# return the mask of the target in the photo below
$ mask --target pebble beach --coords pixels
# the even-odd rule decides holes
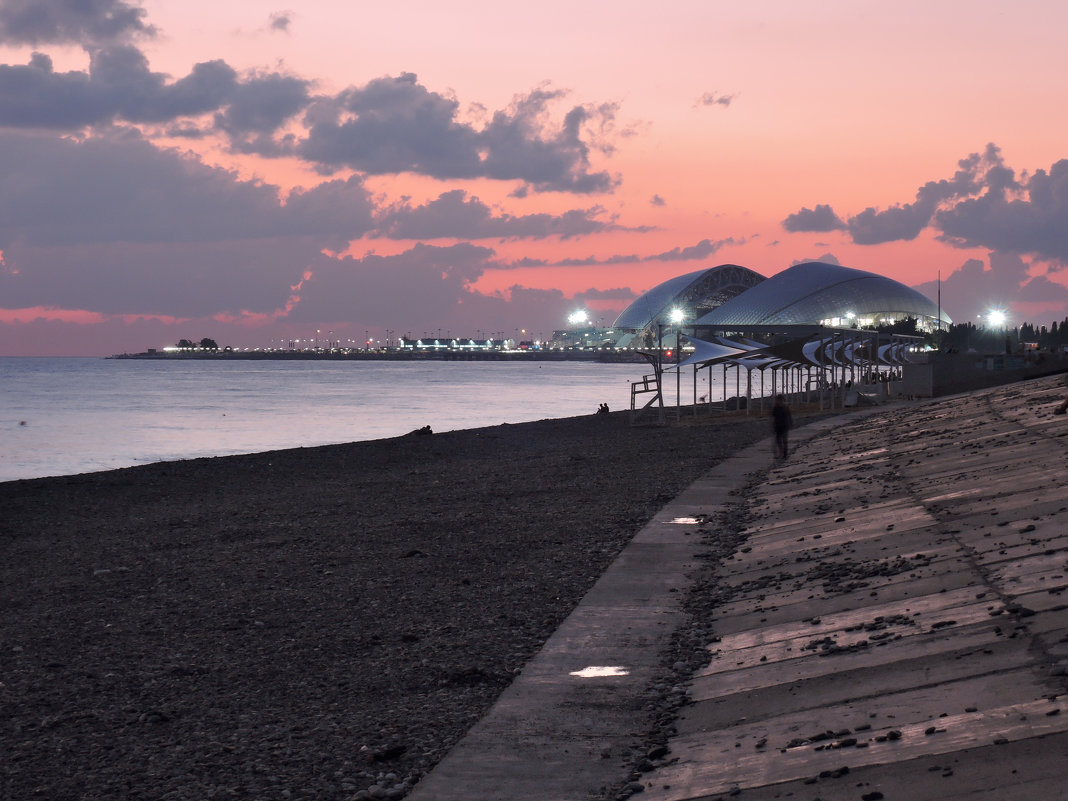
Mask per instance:
[[[337,798],[402,797],[480,717],[647,520],[713,464],[771,433],[766,418],[686,419],[667,426],[631,426],[625,412],[339,445],[165,463],[79,476],[0,482],[0,797],[67,799]]]

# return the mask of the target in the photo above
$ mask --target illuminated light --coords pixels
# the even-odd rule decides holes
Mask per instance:
[[[675,308],[671,310],[669,317],[671,321],[676,324],[680,323],[685,318],[686,314],[684,310],[680,308]]]
[[[988,324],[993,327],[1001,327],[1006,323],[1007,317],[1005,311],[995,309],[988,311],[987,316]]]
[[[587,323],[589,320],[589,313],[584,308],[571,313],[568,318],[568,322],[573,325],[577,325]]]
[[[589,666],[581,670],[569,672],[569,675],[581,678],[610,677],[629,676],[629,669],[621,666]]]

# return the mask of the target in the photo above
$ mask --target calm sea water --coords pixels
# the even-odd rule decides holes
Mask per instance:
[[[72,358],[0,358],[0,481],[98,471],[160,461],[253,452],[392,437],[429,424],[436,432],[594,413],[600,402],[607,402],[613,410],[630,408],[630,383],[649,371],[645,365],[577,362],[471,362],[155,361]]]

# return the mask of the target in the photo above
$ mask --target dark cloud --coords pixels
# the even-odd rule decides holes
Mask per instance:
[[[614,106],[605,105],[595,108],[575,106],[565,115],[563,126],[554,131],[546,118],[548,104],[564,95],[560,91],[537,90],[516,100],[510,110],[496,112],[490,123],[480,134],[480,152],[485,154],[483,161],[486,176],[502,180],[521,179],[539,191],[563,191],[579,193],[607,192],[617,183],[605,172],[590,173],[589,146],[582,138],[583,127],[589,122],[603,129],[609,127],[615,112]]]
[[[302,289],[300,302],[289,316],[292,321],[356,320],[373,327],[402,327],[420,321],[434,321],[449,317],[451,309],[468,293],[468,286],[479,278],[491,262],[494,252],[490,249],[464,243],[446,247],[418,244],[402,254],[387,256],[371,254],[361,258],[346,257],[319,263]]]
[[[697,101],[696,105],[703,106],[716,106],[729,107],[737,95],[719,95],[715,93],[709,92],[703,94]]]
[[[4,308],[26,308],[40,306],[86,310],[110,315],[129,314],[193,317],[244,313],[271,314],[285,305],[292,285],[298,282],[303,270],[325,259],[312,240],[294,238],[262,239],[253,240],[155,243],[113,242],[60,247],[31,247],[18,243],[5,249],[5,255],[18,271],[16,275],[0,275],[0,301]]]
[[[986,248],[1004,254],[1032,255],[1052,263],[1057,270],[1068,265],[1068,160],[1059,160],[1048,170],[1040,169],[1031,175],[1017,176],[1014,170],[1005,165],[1001,152],[994,144],[989,144],[982,153],[974,153],[961,160],[952,178],[929,182],[918,190],[914,202],[881,210],[871,207],[847,220],[846,229],[855,243],[869,245],[893,241],[914,239],[926,228],[934,229],[939,240],[960,248]],[[806,208],[786,218],[783,225],[789,231],[817,231],[834,230],[840,221],[829,206],[821,205],[812,210]]]
[[[590,255],[584,258],[568,258],[545,263],[549,266],[556,266],[579,267],[602,265],[621,264],[627,264],[636,263],[642,260],[637,254],[621,255],[616,255],[603,258]]]
[[[1000,163],[1000,154],[995,146],[989,144],[984,154],[973,154],[959,162],[959,168],[952,179],[929,182],[918,190],[915,202],[879,211],[870,207],[848,221],[848,230],[856,244],[872,245],[891,241],[915,239],[924,228],[928,226],[941,204],[954,201],[980,190],[984,175],[998,176],[1003,174],[997,168]]]
[[[989,265],[978,259],[968,259],[957,269],[941,277],[941,306],[956,323],[975,322],[978,316],[983,316],[992,308],[1006,309],[1024,303],[1060,304],[1068,307],[1068,288],[1043,276],[1030,276],[1031,265],[1018,255],[1010,253],[990,252]],[[913,287],[934,300],[939,294],[938,281],[931,281]],[[1025,321],[1019,318],[1015,322]]]
[[[567,299],[559,289],[535,289],[518,286],[509,287],[507,296],[482,294],[469,292],[460,297],[443,324],[447,328],[458,334],[472,335],[471,325],[477,325],[487,333],[496,331],[505,336],[523,336],[519,329],[526,329],[528,338],[547,339],[553,330],[562,327],[569,313],[574,310],[575,300]]]
[[[289,32],[292,22],[293,12],[289,11],[276,12],[271,14],[269,20],[269,26],[270,30],[284,32]]]
[[[654,194],[650,201],[651,205],[661,207],[666,206],[666,202],[664,198],[657,194]]]
[[[820,204],[813,209],[804,207],[799,211],[788,216],[782,223],[784,229],[791,232],[825,232],[846,229],[846,225],[833,210],[830,205]]]
[[[598,300],[626,301],[630,301],[638,296],[632,289],[624,287],[601,290],[595,288],[591,288],[577,294],[575,299],[600,301]]]
[[[880,211],[870,207],[856,216],[850,219],[848,229],[855,243],[865,245],[880,244],[891,241],[915,239],[928,224],[935,206],[916,203],[895,207]]]
[[[941,229],[940,239],[958,247],[982,247],[1019,254],[1029,254],[1054,262],[1061,268],[1068,265],[1068,160],[1059,160],[1047,171],[1040,169],[1028,178],[1017,181],[1012,171],[1002,168],[988,172],[983,194],[967,199],[936,213],[935,226]]]
[[[173,81],[163,73],[152,72],[144,54],[134,46],[122,44],[92,49],[89,70],[57,73],[49,56],[36,52],[25,66],[0,65],[0,128],[49,129],[80,132],[89,127],[122,123],[162,125],[165,132],[188,138],[224,134],[233,151],[270,157],[293,156],[312,162],[325,175],[347,167],[365,174],[417,173],[440,179],[483,178],[524,182],[514,195],[551,191],[585,194],[611,191],[617,182],[607,172],[591,170],[590,151],[611,152],[615,106],[573,106],[558,125],[550,115],[550,106],[563,98],[563,92],[541,88],[518,98],[509,109],[496,112],[481,129],[460,119],[458,100],[427,89],[411,74],[376,79],[362,87],[348,89],[333,97],[312,97],[312,82],[277,72],[240,75],[221,59],[197,64],[187,76]],[[306,133],[291,132],[279,137],[278,132],[300,116],[307,127]]]
[[[312,105],[307,115],[308,137],[297,147],[300,155],[329,169],[347,167],[370,174],[414,172],[441,179],[486,177],[501,180],[521,180],[534,190],[586,193],[610,191],[615,182],[606,172],[590,172],[589,145],[581,136],[588,124],[603,130],[611,124],[612,107],[573,107],[555,129],[547,118],[549,103],[562,97],[562,92],[540,89],[517,99],[510,109],[494,113],[489,123],[480,130],[459,119],[459,101],[421,86],[414,74],[405,73],[395,77],[383,77]]]
[[[135,123],[165,123],[218,111],[217,126],[235,138],[250,133],[268,133],[302,110],[308,101],[308,82],[279,74],[255,75],[243,80],[223,60],[196,64],[188,75],[170,83],[164,74],[151,72],[143,53],[132,46],[118,46],[94,51],[88,71],[55,72],[50,58],[36,53],[27,66],[0,65],[0,127],[72,130],[119,121]]]
[[[709,239],[705,239],[694,245],[686,247],[678,247],[655,255],[644,257],[641,261],[685,261],[702,259],[712,255],[727,244],[742,244],[731,236],[725,239],[713,241]]]
[[[291,193],[284,204],[276,187],[240,180],[232,174],[169,151],[160,151],[133,134],[77,142],[65,139],[0,133],[0,248],[10,269],[0,275],[0,302],[6,308],[57,306],[111,314],[142,313],[189,316],[250,311],[266,315],[281,307],[304,270],[324,259],[322,249],[339,249],[371,227],[371,200],[359,177],[327,182],[311,189]]]
[[[379,78],[360,88],[349,89],[334,99],[325,99],[312,106],[307,117],[310,132],[300,146],[300,153],[306,159],[331,167],[347,166],[370,174],[382,174],[408,171],[432,174],[443,178],[474,177],[480,169],[476,134],[472,129],[457,122],[458,102],[420,86],[414,74],[403,74],[396,78]]]
[[[133,133],[76,142],[68,139],[0,133],[0,249],[15,241],[34,246],[60,246],[113,242],[159,243],[253,239],[286,235],[315,237],[333,242],[359,237],[371,228],[371,199],[359,179],[328,182],[308,191],[294,193],[283,206],[276,187],[238,179],[231,173],[158,148]]]
[[[441,194],[438,198],[418,207],[404,205],[390,209],[377,220],[379,235],[395,239],[432,239],[453,238],[476,239],[496,238],[503,239],[559,237],[563,239],[618,229],[621,227],[595,219],[604,210],[598,207],[582,210],[576,209],[557,215],[542,213],[517,216],[503,213],[495,215],[488,205],[462,190],[453,190]]]
[[[1016,300],[1020,302],[1037,304],[1060,303],[1068,311],[1068,289],[1062,284],[1052,281],[1043,274],[1030,279],[1020,287]]]
[[[985,248],[1006,253],[1031,254],[1062,264],[1068,264],[1068,227],[1063,223],[1068,217],[1068,160],[1057,161],[1049,171],[1039,170],[1030,177],[1017,178],[1015,171],[1006,167],[999,148],[990,143],[983,154],[976,153],[960,161],[960,168],[952,179],[928,183],[917,192],[915,203],[877,213],[871,208],[849,221],[849,230],[857,244],[866,245],[897,239],[912,239],[928,225],[939,232],[939,239],[960,248]]]
[[[305,108],[310,100],[309,83],[302,79],[277,73],[252,76],[234,86],[225,109],[214,116],[216,128],[228,135],[233,149],[240,152],[272,156],[288,155],[293,146],[274,141],[273,133]]]
[[[737,240],[731,237],[720,240],[703,240],[691,246],[679,247],[651,255],[625,254],[617,254],[605,257],[590,256],[583,258],[570,258],[552,261],[525,259],[510,263],[497,265],[497,269],[506,268],[549,266],[565,266],[576,267],[672,261],[685,261],[700,260],[711,256],[725,245],[736,244],[743,244],[745,240]]]
[[[804,258],[793,261],[790,266],[794,266],[798,264],[814,262],[818,262],[842,266],[837,257],[830,253],[826,253],[816,258]]]
[[[433,323],[465,330],[475,319],[484,327],[506,327],[511,320],[530,319],[529,325],[550,328],[564,318],[567,302],[561,293],[515,290],[502,297],[484,296],[471,288],[486,269],[501,269],[493,250],[466,243],[443,247],[420,244],[397,256],[329,257],[373,228],[372,202],[359,176],[331,181],[281,197],[278,189],[205,165],[188,155],[159,150],[133,131],[119,131],[85,140],[0,132],[0,245],[5,265],[0,274],[0,304],[4,309],[45,307],[77,309],[104,315],[151,315],[187,319],[243,319],[251,315],[298,324],[335,320],[399,328]],[[493,219],[531,231],[574,231],[584,218],[581,212],[573,220],[564,214],[546,221],[536,216]],[[484,205],[462,195],[445,195],[443,207],[453,203],[474,211],[474,226],[486,223]]]
[[[0,45],[79,44],[101,44],[128,40],[135,36],[155,36],[155,29],[145,22],[146,12],[136,5],[119,0],[5,0],[0,5]]]

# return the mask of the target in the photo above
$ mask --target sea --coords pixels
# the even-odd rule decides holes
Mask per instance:
[[[2,357],[0,361],[0,481],[101,471],[156,462],[389,438],[426,426],[437,432],[591,414],[604,402],[613,410],[630,409],[632,383],[651,371],[647,365],[572,361],[473,361],[157,360]],[[681,381],[682,403],[689,402],[693,378]],[[674,382],[666,380],[666,403],[675,404]],[[706,379],[697,392],[708,392]]]

